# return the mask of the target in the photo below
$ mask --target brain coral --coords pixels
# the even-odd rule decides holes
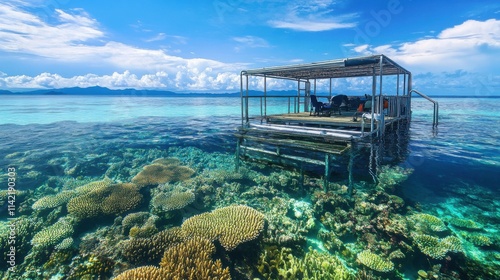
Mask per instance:
[[[167,165],[159,163],[153,163],[153,164],[144,166],[143,170],[136,175],[136,176],[132,178],[132,182],[140,186],[155,185],[168,182],[181,181],[187,180],[189,178],[194,174],[194,170],[188,167],[184,166],[180,166],[176,164],[169,164]]]
[[[56,223],[43,229],[34,235],[31,241],[32,245],[40,247],[45,247],[49,246],[54,245],[60,242],[64,239],[72,235],[73,233],[73,227],[71,223],[68,219],[59,219]]]
[[[365,250],[359,253],[358,252],[357,259],[358,261],[371,269],[381,272],[388,272],[393,270],[394,269],[394,265],[391,261],[385,260],[376,254],[373,253],[368,250]]]
[[[191,217],[184,222],[181,227],[188,237],[199,236],[213,241],[218,239],[223,247],[228,251],[232,250],[241,243],[255,239],[263,230],[265,221],[263,214],[248,206],[239,205],[237,206],[230,206],[217,209],[209,213],[205,213]]]
[[[60,193],[55,195],[53,195],[45,196],[36,201],[32,206],[32,209],[37,210],[41,210],[45,209],[54,208],[64,204],[74,197],[77,196],[77,192],[73,191],[64,191]]]
[[[157,208],[161,208],[166,211],[176,210],[177,209],[181,209],[188,205],[194,201],[195,197],[194,193],[190,191],[185,192],[176,192],[168,194],[166,193],[161,193],[155,196],[152,200],[152,205]]]

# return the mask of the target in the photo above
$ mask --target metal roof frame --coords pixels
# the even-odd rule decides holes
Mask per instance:
[[[320,79],[337,78],[363,77],[377,75],[391,75],[406,74],[411,75],[410,71],[407,70],[384,55],[383,54],[368,56],[333,60],[304,64],[300,64],[245,70],[241,72],[242,75],[268,77],[272,78],[298,80]]]

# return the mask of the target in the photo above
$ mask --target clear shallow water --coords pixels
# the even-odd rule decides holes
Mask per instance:
[[[119,164],[127,155],[128,150],[163,151],[173,148],[196,148],[206,152],[218,152],[229,155],[233,154],[236,144],[233,134],[240,121],[240,98],[170,98],[62,96],[33,96],[27,97],[9,96],[2,99],[0,111],[0,166],[5,167],[15,163],[19,173],[27,175],[20,178],[18,189],[23,191],[35,189],[52,176],[63,176],[69,167],[75,167],[73,177],[95,176],[102,177],[112,164]],[[400,189],[406,198],[416,203],[426,212],[444,218],[453,216],[481,221],[488,232],[493,234],[499,230],[500,215],[498,209],[500,162],[500,99],[439,98],[440,106],[439,127],[432,128],[432,104],[422,99],[414,99],[412,108],[413,114],[409,134],[400,141],[405,144],[402,152],[391,146],[384,151],[387,162],[414,170],[408,179],[400,183]],[[492,251],[472,251],[482,260],[491,259]],[[271,101],[272,107],[267,113],[281,112],[276,101]],[[149,155],[144,151],[144,162],[151,160],[162,153]],[[254,102],[253,112],[259,113],[258,102]],[[269,167],[264,173],[272,172],[273,168]],[[366,180],[360,175],[355,180]],[[4,186],[5,175],[1,180]],[[131,162],[138,159],[130,158]]]

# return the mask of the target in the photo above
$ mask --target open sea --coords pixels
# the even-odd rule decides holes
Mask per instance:
[[[370,164],[359,164],[352,179],[355,191],[351,198],[347,193],[348,177],[344,171],[332,175],[329,186],[324,187],[321,172],[302,174],[298,171],[255,162],[242,162],[239,172],[235,172],[236,129],[241,123],[240,97],[220,97],[33,96],[2,96],[0,103],[0,253],[0,279],[134,279],[140,275],[153,275],[155,270],[170,269],[182,279],[289,279],[500,279],[500,98],[435,98],[439,103],[439,126],[432,127],[432,104],[421,98],[412,99],[412,118],[408,130],[392,139],[390,135],[385,138],[376,170],[364,170]],[[192,245],[204,243],[192,237],[206,237],[210,246]],[[199,276],[189,278],[189,272]]]

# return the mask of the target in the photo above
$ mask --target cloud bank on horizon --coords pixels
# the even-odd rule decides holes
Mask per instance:
[[[264,4],[252,1],[224,0],[208,1],[194,8],[182,3],[157,3],[153,6],[136,8],[131,1],[103,4],[98,1],[37,1],[7,0],[0,4],[0,89],[26,89],[100,86],[112,88],[161,89],[175,91],[231,92],[239,90],[239,72],[245,69],[383,53],[414,73],[414,87],[432,93],[500,95],[500,20],[495,18],[500,12],[500,5],[493,1],[473,4],[462,0],[456,16],[441,14],[445,9],[428,0],[418,3],[400,0],[376,1],[363,7],[357,7],[348,1],[315,0],[299,1],[270,1]],[[424,20],[408,16],[418,13],[418,9],[428,13]],[[287,84],[273,83],[273,89],[288,89]],[[435,8],[432,13],[425,8],[430,2]],[[354,81],[342,85],[356,87]]]

